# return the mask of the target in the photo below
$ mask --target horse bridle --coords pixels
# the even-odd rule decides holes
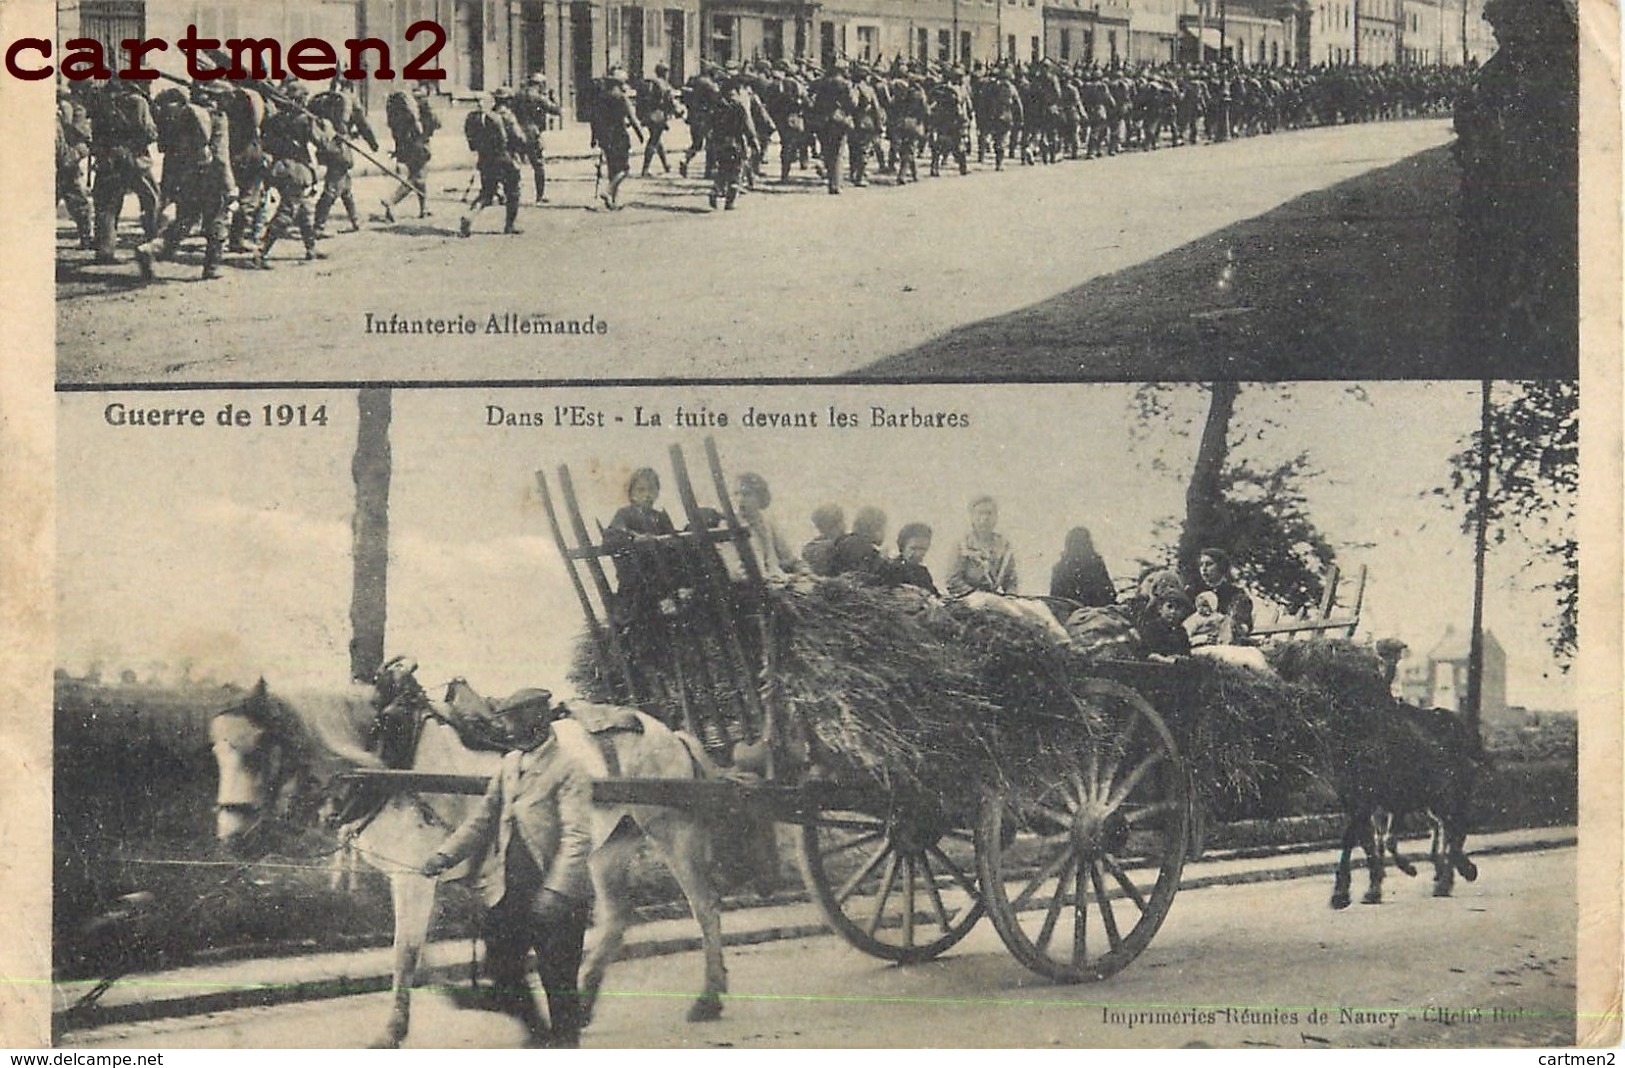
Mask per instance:
[[[251,800],[216,801],[216,812],[233,812],[247,816],[245,828],[241,833],[242,841],[250,842],[293,820],[298,800],[299,771],[287,755],[288,744],[276,735],[274,723],[269,713],[267,699],[262,692],[216,714],[216,719],[231,716],[245,719],[262,733],[256,751],[236,750],[244,763],[254,770],[257,763],[263,765],[264,775],[256,777],[256,797]]]

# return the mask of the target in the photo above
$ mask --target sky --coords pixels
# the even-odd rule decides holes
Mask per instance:
[[[666,450],[681,444],[706,500],[711,497],[701,441],[712,434],[729,473],[757,470],[773,488],[772,514],[795,546],[813,536],[809,513],[825,501],[886,511],[889,540],[904,522],[926,521],[937,533],[928,564],[941,579],[952,543],[968,529],[967,502],[985,492],[1000,502],[1000,528],[1015,544],[1023,591],[1043,592],[1068,529],[1087,525],[1114,578],[1131,579],[1157,547],[1157,520],[1178,517],[1208,395],[1197,385],[1167,389],[1168,416],[1138,425],[1131,385],[689,387],[396,390],[393,397],[388,653],[416,656],[426,685],[461,675],[491,694],[536,684],[566,695],[565,666],[583,618],[539,504],[535,472],[569,465],[587,522],[609,523],[633,468],[652,465],[663,473],[662,504],[683,524]],[[60,394],[58,482],[58,662],[69,671],[190,667],[194,676],[298,686],[344,684],[348,669],[354,391]],[[1464,630],[1471,617],[1472,547],[1459,519],[1428,491],[1448,481],[1448,461],[1477,423],[1476,383],[1424,382],[1244,387],[1232,429],[1247,435],[1240,454],[1265,462],[1307,452],[1318,474],[1306,483],[1309,513],[1338,548],[1346,575],[1368,568],[1360,637],[1398,637],[1423,654],[1453,625]],[[1552,571],[1525,546],[1512,542],[1490,555],[1485,622],[1508,652],[1508,701],[1542,709],[1573,708],[1572,685],[1550,658],[1541,625],[1553,602],[1533,586]],[[327,426],[226,428],[215,423],[222,405],[247,406],[257,419],[265,402],[326,406]],[[112,404],[203,409],[206,427],[112,427],[105,410]],[[964,414],[970,426],[945,430],[871,427],[871,406]],[[743,425],[747,410],[818,414],[818,426],[794,430]],[[545,426],[489,426],[490,408],[542,414]],[[573,404],[607,425],[557,426],[556,408]],[[829,427],[830,407],[856,415],[858,427]],[[676,427],[679,408],[701,426]]]

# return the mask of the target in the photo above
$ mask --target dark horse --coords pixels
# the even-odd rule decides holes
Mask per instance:
[[[217,805],[217,838],[240,857],[261,857],[294,832],[302,832],[332,795],[335,776],[349,770],[384,766],[366,743],[376,724],[377,692],[359,687],[349,693],[281,697],[269,693],[262,680],[245,700],[215,715],[209,731],[220,777]],[[637,837],[616,831],[628,820],[647,836],[678,881],[701,928],[705,951],[705,986],[688,1015],[692,1021],[718,1018],[727,980],[722,958],[719,899],[708,875],[709,840],[701,821],[682,809],[595,804],[591,860],[597,927],[603,936],[589,952],[581,993],[588,1013],[610,956],[619,948],[630,911],[626,903],[625,856]],[[428,929],[438,882],[421,874],[421,866],[471,810],[477,796],[399,790],[379,798],[381,805],[349,825],[344,835],[368,863],[389,877],[395,917],[393,1011],[376,1046],[397,1048],[409,1032],[411,988]],[[608,778],[608,753],[622,776],[692,780],[707,772],[698,746],[642,713],[614,708],[600,718],[618,726],[595,733],[575,719],[556,720],[552,730],[561,747],[595,779]],[[451,714],[428,703],[416,722],[406,766],[415,771],[488,777],[497,771],[501,754],[468,747]],[[467,861],[445,877],[454,879],[467,871]]]
[[[1457,872],[1468,881],[1476,880],[1477,869],[1463,848],[1469,828],[1471,793],[1483,760],[1476,738],[1465,724],[1450,712],[1391,702],[1373,709],[1356,737],[1346,737],[1333,766],[1339,794],[1347,818],[1330,906],[1338,910],[1350,905],[1351,853],[1357,843],[1366,852],[1369,880],[1363,903],[1381,903],[1385,851],[1390,852],[1401,872],[1414,876],[1417,870],[1399,853],[1393,827],[1406,813],[1426,813],[1435,826],[1431,856],[1435,873],[1433,895],[1450,896]]]

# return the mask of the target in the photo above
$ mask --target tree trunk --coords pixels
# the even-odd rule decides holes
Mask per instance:
[[[1221,477],[1227,460],[1229,428],[1240,386],[1232,380],[1210,384],[1210,406],[1200,442],[1198,454],[1186,492],[1186,515],[1178,546],[1178,567],[1188,582],[1195,582],[1200,551],[1211,544],[1222,496]]]
[[[352,637],[350,647],[352,678],[369,683],[384,660],[387,607],[388,535],[388,503],[391,472],[389,429],[391,417],[391,391],[387,388],[360,389],[357,441],[352,463],[356,505],[352,525],[353,578],[351,612]]]

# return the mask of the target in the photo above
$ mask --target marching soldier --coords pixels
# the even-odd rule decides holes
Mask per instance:
[[[763,97],[767,87],[764,79],[757,75],[741,74],[739,81],[739,93],[749,112],[755,137],[755,144],[750,153],[744,175],[746,186],[754,191],[756,177],[760,176],[763,161],[770,140],[776,132],[776,125]]]
[[[326,152],[334,134],[328,122],[304,109],[306,91],[296,83],[283,91],[289,105],[266,118],[262,136],[262,146],[268,160],[265,184],[277,193],[279,202],[275,214],[259,228],[259,246],[253,258],[253,266],[269,270],[269,252],[289,224],[298,225],[304,247],[304,260],[316,260],[314,207],[317,178],[311,155],[313,149],[319,153]],[[263,205],[260,214],[262,221],[266,213]]]
[[[391,197],[381,202],[386,222],[394,223],[393,206],[415,191],[419,201],[419,219],[432,215],[427,206],[427,169],[431,156],[431,139],[441,124],[430,103],[428,84],[420,82],[414,89],[411,97],[399,91],[390,94],[386,103],[386,116],[395,144],[392,155],[403,167],[411,184],[402,183]]]
[[[853,115],[855,108],[851,84],[838,66],[832,66],[812,88],[812,114],[819,141],[828,192],[833,196],[840,193],[840,153],[853,126]]]
[[[230,129],[231,156],[230,161],[234,184],[238,191],[229,226],[229,250],[236,253],[250,252],[247,240],[254,227],[264,199],[266,162],[262,144],[262,125],[268,111],[266,100],[256,89],[242,84],[221,82],[227,91],[221,96],[221,105]]]
[[[865,68],[854,62],[851,77],[852,81],[851,94],[853,104],[852,125],[848,135],[850,177],[853,187],[867,187],[866,172],[870,147],[885,125],[885,118],[879,98]]]
[[[687,177],[690,163],[705,145],[712,113],[720,102],[721,89],[712,75],[714,69],[707,64],[702,63],[700,71],[690,79],[685,89],[684,100],[690,132],[691,142],[679,164],[679,172],[682,177]],[[706,177],[711,177],[709,159],[706,166]]]
[[[641,177],[648,177],[652,161],[658,157],[666,174],[671,170],[662,139],[672,118],[679,113],[675,91],[667,80],[669,68],[665,63],[656,63],[654,76],[645,80],[639,90],[637,101],[637,117],[648,130],[641,172]]]
[[[145,92],[146,82],[117,80],[91,96],[91,154],[95,170],[95,183],[93,188],[95,260],[99,265],[116,263],[116,230],[125,197],[133,192],[139,204],[146,241],[157,235],[161,197],[153,171],[151,147],[159,136]]]
[[[781,182],[788,182],[792,163],[799,161],[801,169],[806,170],[809,135],[807,115],[811,103],[806,84],[797,73],[781,66],[778,76],[769,93],[768,105],[771,116],[779,134],[781,148],[780,157]]]
[[[708,202],[714,210],[720,199],[724,200],[725,210],[734,210],[743,171],[755,156],[759,147],[759,138],[747,99],[748,89],[741,74],[727,86],[711,116],[710,134],[714,178]]]
[[[986,119],[994,156],[996,171],[1002,171],[1006,150],[1011,143],[1013,133],[1024,125],[1024,113],[1021,98],[1014,85],[1007,69],[1001,69],[984,91]]]
[[[525,154],[531,164],[535,189],[535,202],[539,205],[548,202],[545,195],[546,179],[544,152],[542,136],[551,116],[561,115],[561,108],[542,73],[533,73],[512,100],[512,113],[519,123],[525,139]]]
[[[164,184],[176,208],[176,216],[162,235],[137,246],[135,253],[144,281],[154,280],[154,259],[171,259],[193,225],[200,224],[206,242],[202,278],[206,280],[219,278],[232,204],[238,193],[231,167],[230,125],[220,97],[231,90],[203,81],[193,86],[191,101],[177,89],[162,93],[156,118],[164,148]]]
[[[933,89],[930,104],[931,159],[930,172],[932,177],[940,177],[942,161],[950,156],[956,160],[962,175],[968,173],[966,140],[971,116],[968,97],[957,80],[963,76],[955,72],[954,79],[940,82]]]
[[[317,95],[311,100],[310,110],[332,125],[335,134],[318,153],[318,160],[325,168],[323,189],[315,207],[315,225],[321,237],[334,202],[342,202],[350,221],[350,232],[358,232],[361,227],[353,190],[351,174],[354,164],[354,153],[346,139],[359,138],[375,151],[379,148],[378,140],[358,102],[347,92],[337,89]],[[342,87],[349,83],[337,82]]]
[[[636,133],[641,142],[645,137],[627,93],[627,74],[619,67],[611,70],[599,90],[593,111],[592,130],[592,146],[600,148],[602,165],[608,177],[608,189],[599,196],[607,210],[619,210],[618,190],[630,172],[630,158],[631,144],[628,129]]]
[[[919,147],[924,140],[929,119],[929,105],[925,92],[918,79],[899,79],[891,96],[892,102],[889,123],[893,147],[897,157],[897,185],[910,181],[918,182],[917,157]]]
[[[465,122],[465,135],[469,148],[476,153],[476,164],[481,183],[480,192],[459,224],[460,237],[467,238],[472,234],[473,220],[501,194],[505,210],[504,234],[519,234],[516,223],[520,202],[520,166],[525,158],[529,141],[510,107],[513,97],[512,91],[504,87],[494,91],[492,108],[472,111]]]
[[[57,123],[55,142],[56,174],[56,201],[65,203],[76,228],[80,249],[94,249],[91,203],[82,168],[83,162],[89,157],[92,132],[88,113],[72,91],[64,88],[58,90]]]

